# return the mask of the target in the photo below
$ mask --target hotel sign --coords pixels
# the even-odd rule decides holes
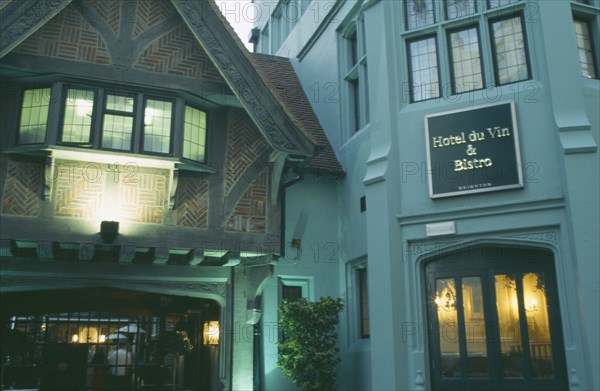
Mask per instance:
[[[427,145],[427,157],[430,197],[435,198],[524,187],[523,182],[514,102],[507,102],[429,115],[425,117]]]

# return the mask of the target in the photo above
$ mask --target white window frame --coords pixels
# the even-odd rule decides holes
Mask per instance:
[[[340,37],[339,41],[340,53],[340,66],[342,102],[342,125],[345,132],[345,136],[346,140],[350,139],[352,136],[368,126],[370,122],[370,115],[368,81],[368,68],[366,40],[363,15],[357,10],[349,15],[342,23],[340,30]],[[356,58],[353,58],[352,45],[352,40],[356,40]],[[351,88],[358,88],[358,92],[354,93]]]

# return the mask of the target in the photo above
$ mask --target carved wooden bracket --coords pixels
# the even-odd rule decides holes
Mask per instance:
[[[189,265],[195,266],[203,262],[205,258],[204,257],[204,250],[200,248],[194,248],[191,260],[189,261]]]
[[[50,201],[52,193],[54,181],[55,169],[55,160],[51,152],[46,156],[44,171],[43,184],[43,201]]]
[[[165,264],[168,262],[169,254],[169,248],[167,247],[158,247],[154,248],[154,259],[153,263],[156,264]]]
[[[54,243],[50,241],[39,241],[37,244],[36,252],[38,257],[43,261],[51,261],[55,260],[54,251]]]
[[[174,209],[175,205],[175,200],[178,183],[178,178],[179,170],[176,168],[174,168],[170,170],[169,184],[169,203],[168,208],[171,212]]]
[[[122,245],[120,249],[119,256],[119,263],[132,263],[133,260],[135,256],[136,250],[135,246],[131,245]]]

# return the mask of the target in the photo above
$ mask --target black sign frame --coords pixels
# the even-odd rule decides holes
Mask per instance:
[[[515,105],[513,101],[509,101],[478,106],[474,108],[468,108],[426,115],[425,124],[429,194],[431,199],[519,188],[524,188]]]

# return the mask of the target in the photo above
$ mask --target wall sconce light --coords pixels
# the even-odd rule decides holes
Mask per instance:
[[[453,311],[457,308],[455,307],[456,303],[456,297],[452,291],[447,289],[440,295],[436,296],[435,303],[439,309],[443,309],[447,311]]]
[[[534,298],[532,298],[525,303],[525,310],[529,312],[537,311],[537,305],[538,303],[536,299]]]
[[[106,335],[100,335],[99,338],[99,343],[105,343],[106,341]]]
[[[103,240],[107,243],[112,243],[119,233],[119,221],[102,221],[100,228],[100,235]]]
[[[72,337],[72,339],[71,339],[73,343],[77,343],[79,339],[79,335],[77,334],[73,334]]]
[[[203,336],[203,341],[204,345],[219,345],[220,334],[219,325],[219,321],[204,321]]]

